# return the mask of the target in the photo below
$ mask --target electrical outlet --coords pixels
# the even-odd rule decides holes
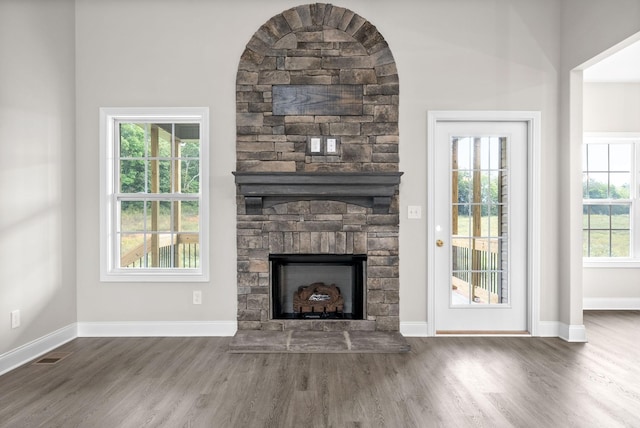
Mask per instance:
[[[20,327],[21,322],[20,317],[20,310],[15,310],[11,312],[11,328],[14,329]]]
[[[411,219],[421,219],[421,206],[408,206],[408,218]]]
[[[202,292],[199,290],[194,290],[193,293],[193,304],[196,305],[202,304]]]
[[[329,154],[333,154],[337,153],[337,140],[334,138],[328,138],[326,141],[326,152]]]

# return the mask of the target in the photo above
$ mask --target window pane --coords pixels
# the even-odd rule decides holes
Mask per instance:
[[[494,214],[488,215],[482,217],[482,223],[481,237],[495,237],[499,236],[498,233],[498,216]]]
[[[611,225],[612,229],[630,229],[630,205],[612,205],[611,208]]]
[[[631,171],[632,150],[632,144],[611,144],[609,147],[610,163],[609,167],[610,171],[621,172],[627,172]]]
[[[200,137],[200,125],[197,123],[180,123],[174,125],[177,138],[182,141],[189,140],[198,140]]]
[[[180,157],[185,158],[200,158],[200,140],[182,140],[180,144]]]
[[[608,185],[609,173],[589,173],[588,186],[588,199],[604,199],[608,198]]]
[[[125,268],[142,268],[147,267],[147,256],[150,246],[150,241],[147,234],[127,234],[125,233],[120,235],[120,252],[121,258],[120,263],[120,267]]]
[[[184,232],[194,232],[199,231],[199,203],[196,201],[185,201],[180,203],[181,215],[181,219],[179,231]]]
[[[462,204],[471,202],[472,196],[472,181],[470,172],[466,171],[459,171],[458,174],[458,202]]]
[[[630,231],[614,230],[611,234],[611,257],[630,257]]]
[[[120,160],[120,170],[119,174],[120,182],[119,188],[121,193],[143,193],[146,191],[145,186],[145,161],[141,160]]]
[[[609,242],[610,235],[610,231],[596,231],[592,230],[590,233],[590,257],[610,257],[610,240]]]
[[[172,128],[172,124],[161,124],[159,125],[152,125],[158,127],[158,142],[157,153],[155,156],[163,158],[168,158],[172,156],[171,146],[173,142]]]
[[[588,145],[587,171],[599,171],[601,172],[609,170],[608,159],[608,144],[596,144],[592,143]]]
[[[181,176],[180,191],[183,193],[199,193],[199,159],[184,159],[177,162],[181,171]]]
[[[629,189],[630,189],[631,174],[627,172],[618,172],[616,173],[611,173],[610,175],[609,198],[614,199],[628,199],[630,195]]]
[[[139,232],[145,230],[145,203],[142,201],[123,201],[119,204],[121,208],[120,213],[120,230],[123,232]]]
[[[481,164],[480,169],[486,170],[490,168],[496,168],[496,164],[490,161],[490,147],[492,138],[482,138],[480,142],[481,158]]]
[[[499,186],[498,173],[495,171],[489,172],[484,170],[481,175],[482,176],[481,197],[483,203],[488,205],[490,204],[494,206],[498,204],[499,200]]]
[[[467,137],[458,139],[458,170],[470,170],[472,165],[472,139]]]
[[[463,205],[459,207],[458,228],[457,235],[462,236],[471,236],[472,228],[471,224],[470,205]]]
[[[606,205],[593,205],[589,207],[590,214],[589,223],[590,229],[610,229],[610,218],[609,213],[610,207]]]
[[[169,232],[173,229],[172,226],[172,215],[171,202],[167,201],[157,201],[152,203],[152,208],[156,203],[158,208],[157,217],[157,224],[155,228],[152,228],[153,231],[162,231]],[[153,218],[153,212],[152,215]]]
[[[170,160],[158,161],[154,160],[149,162],[149,173],[147,183],[149,192],[154,193],[171,193],[172,189],[171,162]]]
[[[145,156],[145,139],[148,135],[145,129],[146,125],[145,124],[123,123],[119,125],[120,133],[120,157],[134,157],[141,158]]]
[[[191,268],[197,268],[200,264],[199,243],[198,238],[198,234],[179,234],[179,244],[176,250],[175,262],[178,267]]]
[[[167,268],[170,267],[175,267],[173,249],[174,251],[175,236],[167,233],[168,234],[157,234],[157,244],[153,242],[152,250],[154,253],[155,258],[152,258],[154,268],[155,267]]]

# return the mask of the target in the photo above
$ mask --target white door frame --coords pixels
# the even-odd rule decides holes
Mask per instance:
[[[533,336],[538,336],[540,317],[539,301],[540,297],[540,175],[541,113],[536,111],[428,111],[427,161],[427,305],[427,320],[428,336],[436,336],[435,321],[436,304],[435,299],[435,240],[435,159],[436,127],[439,122],[483,122],[490,121],[507,122],[514,121],[527,123],[528,167],[528,205],[527,209],[529,221],[527,228],[528,242],[527,249],[527,323],[529,333]]]

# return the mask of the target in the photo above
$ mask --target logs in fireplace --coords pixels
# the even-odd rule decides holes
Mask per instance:
[[[327,318],[331,316],[341,316],[344,309],[344,301],[339,288],[334,284],[327,285],[322,282],[318,282],[305,286],[300,286],[293,296],[293,306],[294,312],[301,314],[303,318]]]

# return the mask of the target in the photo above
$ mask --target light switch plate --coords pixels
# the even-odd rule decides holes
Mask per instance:
[[[317,137],[311,137],[310,140],[310,152],[313,153],[321,153],[321,138]]]

